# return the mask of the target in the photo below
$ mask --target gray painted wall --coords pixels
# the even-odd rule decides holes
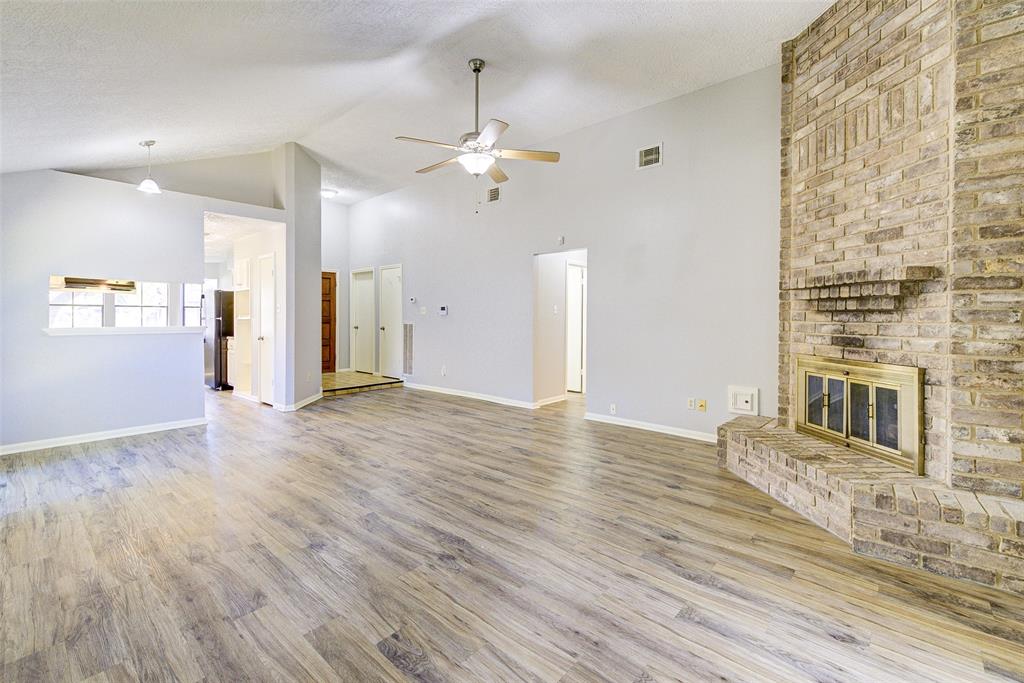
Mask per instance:
[[[158,196],[145,196],[130,185],[52,171],[3,175],[2,236],[4,297],[1,316],[4,345],[0,360],[2,407],[0,442],[9,444],[199,418],[204,416],[202,335],[117,335],[51,337],[42,332],[48,325],[48,276],[55,275],[134,279],[146,281],[201,282],[203,278],[203,198],[168,193]]]
[[[286,327],[279,339],[284,341],[286,389],[284,407],[289,408],[319,394],[321,385],[321,322],[320,307],[321,221],[321,167],[299,144],[289,142],[271,152],[275,183],[275,204],[283,206],[287,225],[285,251],[285,287]]]
[[[561,249],[589,249],[588,411],[603,414],[616,402],[618,417],[708,433],[726,419],[726,385],[742,384],[760,387],[762,414],[776,413],[777,290],[764,284],[777,281],[779,200],[779,69],[776,65],[537,145],[563,153],[559,165],[509,161],[502,164],[510,178],[498,203],[480,204],[489,181],[474,178],[455,168],[406,188],[356,204],[350,210],[350,266],[404,265],[405,320],[416,323],[413,382],[533,402],[533,254]],[[664,165],[637,171],[636,149],[664,142]],[[707,413],[686,410],[686,397],[707,399]],[[436,314],[441,304],[449,305],[449,317]]]
[[[274,182],[271,155],[270,151],[258,153],[165,164],[154,164],[152,171],[154,177],[163,190],[170,190],[255,205],[279,208],[274,202]],[[143,166],[121,169],[104,169],[86,172],[86,175],[137,185],[146,175],[147,167]],[[154,158],[159,160],[160,148],[159,144],[153,148]],[[139,158],[145,161],[145,150],[139,147]]]
[[[203,337],[197,334],[69,336],[50,337],[42,331],[48,324],[48,277],[52,274],[175,282],[202,282],[204,275],[203,250],[203,213],[209,211],[282,221],[282,211],[169,191],[154,197],[137,192],[131,184],[54,171],[38,171],[0,176],[3,199],[0,217],[2,265],[0,315],[0,442],[5,445],[203,418]]]

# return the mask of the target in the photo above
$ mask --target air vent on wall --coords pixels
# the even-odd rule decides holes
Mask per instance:
[[[498,201],[500,198],[500,187],[495,186],[491,188],[487,191],[486,201],[489,203]]]
[[[637,150],[637,169],[661,165],[662,161],[662,143]]]
[[[408,375],[413,375],[413,343],[414,325],[410,323],[403,323],[403,374]]]

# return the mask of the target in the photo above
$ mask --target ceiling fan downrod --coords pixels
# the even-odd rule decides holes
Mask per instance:
[[[474,126],[474,132],[479,134],[480,130],[479,125],[479,81],[480,73],[483,69],[485,65],[484,60],[477,58],[472,58],[468,63],[475,76],[475,103]]]

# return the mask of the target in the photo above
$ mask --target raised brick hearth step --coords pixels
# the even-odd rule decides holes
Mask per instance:
[[[888,463],[780,426],[776,420],[760,417],[739,417],[719,427],[718,450],[720,465],[851,544],[855,552],[1024,595],[1024,501],[953,489],[940,482],[917,476]]]

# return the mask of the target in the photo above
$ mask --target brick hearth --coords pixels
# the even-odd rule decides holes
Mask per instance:
[[[1024,594],[1024,501],[960,491],[865,455],[793,431],[768,418],[739,417],[719,428],[718,452],[720,465],[849,543],[857,553],[1017,593]]]

